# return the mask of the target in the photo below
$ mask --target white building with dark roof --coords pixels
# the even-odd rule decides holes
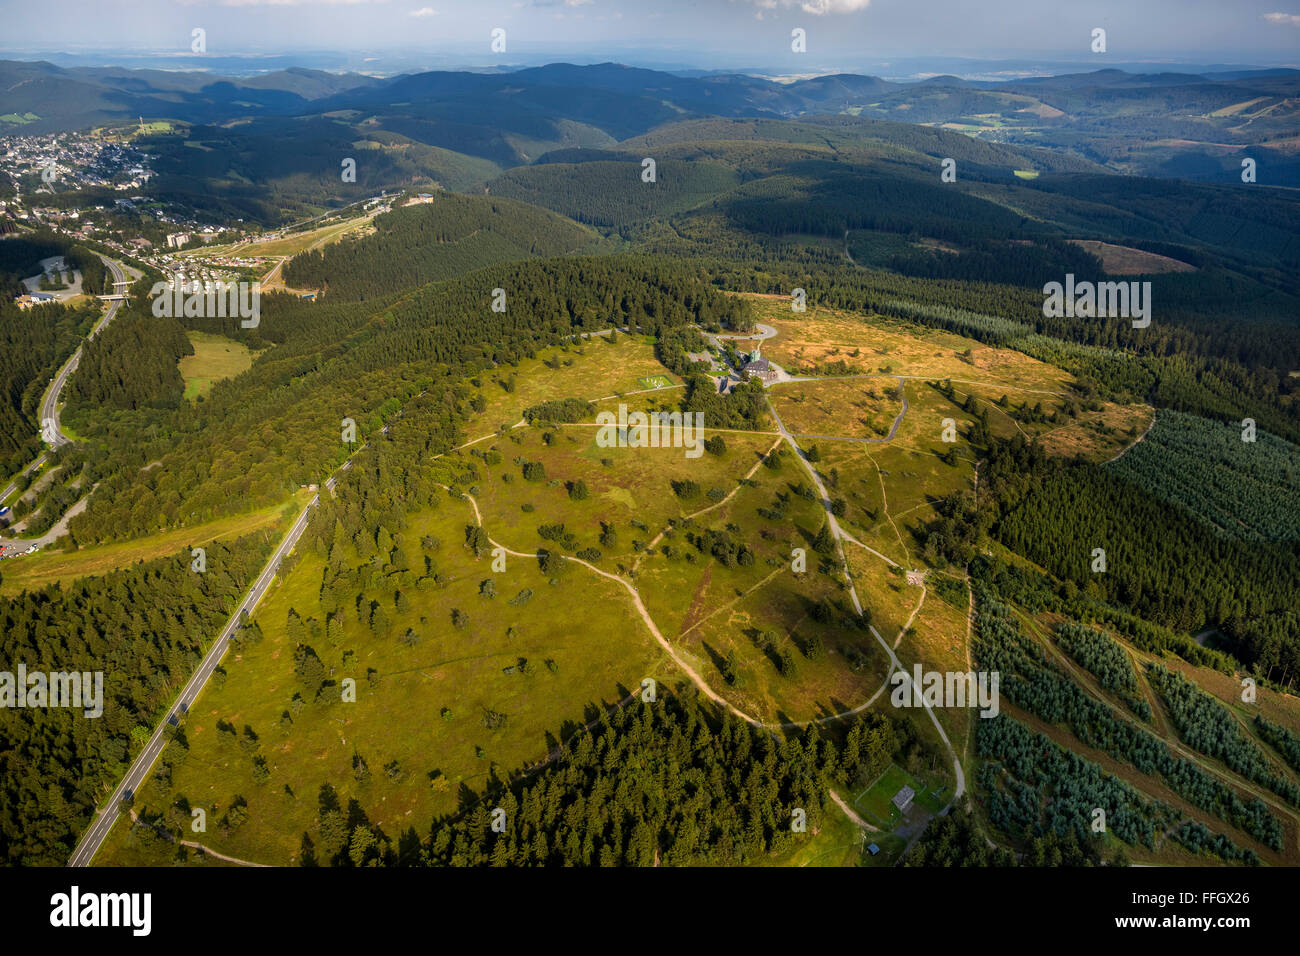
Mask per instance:
[[[777,377],[777,372],[771,365],[769,361],[761,356],[760,349],[756,347],[746,362],[742,366],[740,370],[742,377],[748,381],[756,378],[766,384],[773,382]]]

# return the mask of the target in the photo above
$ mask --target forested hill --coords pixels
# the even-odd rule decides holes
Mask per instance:
[[[290,287],[322,289],[330,299],[364,300],[456,276],[500,262],[537,257],[559,256],[585,249],[598,241],[596,234],[556,213],[508,199],[439,192],[433,202],[397,209],[374,219],[375,233],[302,254],[287,264],[285,278]]]
[[[949,157],[963,163],[1006,170],[1007,177],[1013,168],[1066,172],[1105,172],[1102,167],[1071,153],[1034,148],[1012,147],[979,139],[947,129],[840,114],[806,116],[794,121],[759,118],[708,117],[665,124],[619,144],[618,150],[651,156],[647,151],[715,141],[736,142],[776,142],[824,148],[851,155],[855,150],[914,161],[921,157]]]
[[[107,421],[98,405],[84,401],[69,404],[65,418],[96,450],[94,481],[99,483],[86,511],[71,520],[70,533],[79,544],[131,537],[280,502],[302,484],[318,482],[344,459],[348,448],[338,440],[341,418],[355,419],[360,439],[372,435],[411,395],[503,363],[510,363],[575,333],[631,324],[652,335],[691,324],[733,324],[745,305],[707,285],[690,265],[620,256],[563,258],[503,263],[456,278],[426,285],[382,306],[359,302],[307,303],[282,294],[265,297],[258,335],[276,345],[239,378],[216,383],[206,401],[165,408],[155,395],[117,397],[111,374],[127,360],[118,351],[142,348],[134,333],[106,338],[93,368],[100,376],[76,392],[128,410]],[[490,308],[496,287],[506,291],[506,312]],[[155,459],[162,467],[140,471]]]
[[[813,232],[839,236],[847,228],[872,227],[939,236],[948,217],[963,221],[962,233],[1005,235],[1019,227],[1031,234],[1060,233],[1049,215],[1035,215],[1029,227],[1014,203],[970,195],[967,181],[995,182],[1014,190],[1026,189],[1014,172],[1099,172],[1099,168],[1065,154],[1007,148],[949,131],[847,117],[815,117],[799,122],[715,117],[667,124],[612,148],[566,148],[547,152],[533,164],[510,169],[489,183],[490,194],[525,200],[596,226],[616,229],[629,238],[629,227],[713,203],[744,229],[770,233],[769,223],[754,223],[732,211],[751,197],[771,205],[772,219],[783,233]],[[947,159],[959,164],[959,186],[939,181],[940,162]],[[865,202],[876,214],[868,217],[858,209]],[[646,159],[654,161],[653,179],[645,171]]]
[[[202,328],[275,346],[236,380],[217,383],[205,402],[164,409],[165,402],[104,400],[129,411],[109,425],[96,405],[73,401],[67,412],[70,426],[105,449],[99,461],[101,484],[86,513],[73,520],[72,533],[80,544],[132,535],[273,503],[300,485],[316,481],[340,460],[338,422],[350,416],[370,435],[403,399],[444,374],[459,379],[494,363],[509,362],[565,335],[631,322],[650,332],[695,322],[728,321],[723,311],[738,301],[716,290],[779,291],[803,285],[817,305],[883,311],[1001,344],[1011,343],[1087,378],[1103,395],[1150,396],[1157,404],[1224,418],[1251,415],[1267,430],[1289,437],[1296,431],[1287,393],[1214,354],[1228,346],[1248,352],[1258,336],[1202,338],[1172,324],[1154,324],[1141,344],[1127,324],[1042,319],[1034,294],[1005,287],[916,280],[847,266],[816,270],[652,257],[581,257],[501,263],[448,280],[364,302],[330,294],[324,302],[306,303],[282,294],[264,298],[262,324],[254,333],[227,319],[228,328]],[[348,252],[357,268],[384,268],[382,229]],[[392,216],[405,228],[424,223],[437,236],[437,202]],[[111,351],[129,345],[127,335],[105,338],[101,369],[116,369],[122,360]],[[439,196],[502,211],[494,217],[504,231],[515,205]],[[423,269],[419,244],[411,243],[404,268]],[[506,289],[507,312],[491,310],[492,289]],[[215,464],[200,474],[185,464],[196,460]],[[166,466],[140,475],[139,468],[156,459]],[[1140,345],[1148,350],[1134,355],[1120,350]],[[1012,313],[1021,320],[992,317]]]
[[[1293,78],[1261,76],[1180,84],[1173,105],[1167,78],[1099,72],[1053,82],[976,86],[951,78],[925,83],[890,83],[870,77],[832,76],[787,83],[742,75],[691,77],[608,64],[580,67],[562,64],[498,74],[435,72],[377,80],[279,72],[248,83],[203,73],[63,70],[49,65],[0,61],[0,88],[6,91],[6,114],[32,115],[23,128],[30,134],[144,117],[167,119],[169,129],[150,132],[136,140],[153,158],[154,177],[141,192],[221,218],[279,224],[380,190],[436,182],[448,188],[476,192],[494,176],[552,153],[581,147],[657,156],[672,146],[716,140],[777,141],[836,152],[844,160],[860,162],[863,156],[953,158],[962,166],[961,180],[983,177],[1008,182],[1015,173],[1135,173],[1174,182],[1176,177],[1240,187],[1239,148],[1249,148],[1260,165],[1260,186],[1295,186],[1300,166],[1287,147],[1294,125]],[[362,156],[354,183],[341,182],[336,157]],[[1206,216],[1199,226],[1213,232],[1226,223]]]
[[[795,807],[806,810],[811,828],[822,826],[828,787],[876,776],[912,733],[904,726],[874,713],[852,725],[843,745],[811,728],[798,737],[781,738],[744,724],[725,710],[720,718],[693,697],[671,697],[657,706],[633,706],[608,714],[593,731],[583,731],[563,758],[526,785],[508,789],[496,785],[456,819],[435,822],[428,845],[382,863],[443,866],[532,865],[668,866],[753,864],[798,845],[787,823]],[[503,805],[518,822],[508,835],[498,840],[487,824],[492,805]],[[313,863],[334,863],[346,848],[325,840]],[[621,768],[636,766],[639,772],[629,776]],[[331,833],[322,820],[322,835]]]
[[[99,577],[86,577],[65,590],[56,584],[0,603],[0,627],[7,655],[35,670],[103,672],[103,719],[84,719],[80,712],[59,707],[0,707],[0,808],[0,860],[5,865],[63,865],[94,814],[96,803],[119,781],[129,757],[141,746],[140,735],[159,718],[201,658],[204,641],[221,627],[273,548],[273,532],[261,531],[230,542],[209,542],[211,569],[202,575],[189,571],[189,549]]]
[[[71,309],[61,305],[44,305],[38,310],[21,310],[12,301],[4,300],[0,302],[0,474],[10,475],[25,465],[40,451],[39,426],[37,409],[43,389],[58,367],[74,350],[79,339],[99,313],[93,308]]]
[[[49,304],[33,310],[20,310],[11,298],[24,290],[20,279],[40,273],[40,260],[62,254],[67,265],[83,271],[85,291],[94,292],[102,288],[104,266],[91,252],[46,232],[0,239],[0,474],[9,475],[28,463],[41,450],[37,407],[47,382],[102,313],[97,303],[72,306]]]
[[[1079,594],[1129,609],[1141,618],[1186,635],[1214,626],[1224,634],[1235,657],[1289,688],[1300,679],[1300,641],[1296,640],[1295,582],[1300,579],[1300,551],[1293,540],[1261,541],[1258,536],[1228,535],[1213,523],[1214,514],[1200,502],[1185,499],[1170,507],[1171,491],[1130,470],[1049,459],[1037,446],[1017,440],[991,443],[981,473],[981,495],[993,537],[1068,584],[1071,599]],[[1273,528],[1287,522],[1285,499],[1280,495],[1260,503],[1245,477],[1238,480],[1226,507],[1235,512],[1258,511],[1260,521]],[[1267,471],[1280,472],[1286,468],[1275,461],[1282,444],[1271,438]],[[1090,560],[1096,547],[1106,552],[1106,573],[1095,573]],[[1206,440],[1221,427],[1204,421],[1199,435]],[[1189,440],[1178,432],[1156,438],[1163,443]],[[1179,416],[1174,422],[1187,430],[1189,416]]]

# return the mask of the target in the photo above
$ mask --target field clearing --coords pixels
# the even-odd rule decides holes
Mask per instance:
[[[959,454],[964,450],[960,444],[951,447],[959,453],[953,465],[945,464],[930,450],[918,450],[899,444],[892,443],[879,447],[868,447],[865,452],[883,480],[888,511],[895,519],[919,505],[931,502],[956,491],[969,490],[973,477],[973,462]]]
[[[557,430],[548,446],[541,428],[518,429],[483,449],[496,448],[513,464],[500,463],[475,487],[486,526],[510,529],[497,539],[516,551],[558,547],[540,536],[537,528],[562,522],[579,547],[597,547],[602,556],[594,563],[607,569],[632,572],[645,607],[661,631],[720,694],[751,715],[768,720],[801,721],[851,708],[873,692],[883,678],[883,657],[876,663],[877,674],[850,671],[838,648],[847,639],[870,661],[878,652],[867,632],[846,633],[811,622],[808,609],[825,595],[844,601],[837,578],[815,574],[817,555],[809,554],[809,574],[796,579],[789,566],[792,547],[808,548],[824,517],[818,504],[793,495],[786,518],[775,523],[758,516],[758,509],[772,505],[795,471],[787,464],[777,473],[758,466],[761,456],[775,445],[775,437],[728,433],[725,454],[686,460],[679,449],[598,448],[591,430],[576,425]],[[669,521],[695,513],[692,532],[735,526],[738,540],[755,552],[754,563],[729,568],[699,552],[682,531],[659,537]],[[799,678],[793,680],[780,676],[754,640],[763,631],[773,631],[798,660]],[[705,495],[684,503],[673,494],[670,482],[689,478],[702,488],[737,493],[715,504]],[[544,463],[548,482],[529,483],[516,473],[508,483],[501,476],[518,470],[512,455]],[[718,666],[732,651],[746,688],[728,686]],[[817,631],[828,651],[819,661],[805,660],[799,646]],[[575,502],[566,494],[567,483],[580,479],[589,487],[589,497]],[[618,533],[613,547],[598,541],[603,526]],[[759,487],[737,487],[736,480],[751,472]]]
[[[838,806],[828,799],[820,827],[798,836],[800,845],[785,854],[772,857],[757,864],[766,867],[776,866],[797,867],[850,867],[862,865],[863,849],[866,843],[879,841],[885,835],[864,831],[851,821]]]
[[[597,564],[608,571],[631,565],[636,556],[635,540],[647,545],[669,521],[713,503],[702,494],[714,486],[728,493],[774,442],[774,437],[729,433],[726,437],[728,452],[721,458],[707,454],[691,460],[681,448],[602,447],[597,444],[598,428],[574,424],[551,429],[538,426],[511,430],[505,438],[480,443],[475,449],[497,449],[504,460],[488,468],[476,497],[486,525],[498,529],[516,551],[556,546],[537,535],[538,526],[561,523],[577,537],[579,547],[598,547],[603,556]],[[673,494],[672,481],[694,480],[703,490],[699,499],[684,503]],[[525,481],[515,458],[541,462],[545,468],[545,481]],[[612,547],[598,544],[603,521],[618,533],[618,544]],[[586,484],[589,496],[579,501],[570,497],[566,484],[580,480]]]
[[[1154,408],[1144,403],[1125,405],[1103,401],[1095,411],[1076,403],[1074,417],[1067,414],[1065,396],[1014,391],[994,383],[954,382],[951,401],[926,382],[909,382],[909,412],[901,424],[895,441],[926,446],[940,453],[955,447],[960,455],[970,455],[962,435],[975,416],[961,408],[969,395],[977,399],[977,413],[987,413],[990,432],[1000,438],[1009,438],[1018,433],[1027,440],[1038,439],[1048,454],[1065,458],[1079,456],[1098,463],[1110,460],[1136,441],[1154,420]],[[940,442],[943,419],[950,418],[957,424],[958,440],[954,445]],[[1058,421],[1031,421],[1032,415],[1019,414],[1021,405],[1028,410],[1040,409],[1043,417]]]
[[[876,441],[883,440],[902,411],[901,397],[894,397],[900,383],[887,377],[785,383],[771,388],[771,401],[789,431],[797,435],[824,435],[868,439]]]
[[[936,454],[942,454],[955,449],[960,456],[971,457],[972,453],[964,437],[967,427],[975,420],[975,416],[962,410],[961,405],[965,393],[958,390],[967,386],[954,386],[955,400],[950,400],[925,381],[909,380],[904,388],[909,407],[889,446]],[[943,441],[946,419],[951,419],[956,426],[956,440],[952,443]],[[997,433],[999,418],[998,414],[990,414],[990,429]],[[1003,427],[1008,437],[1016,431],[1013,425]]]
[[[1234,104],[1214,111],[1209,114],[1212,117],[1224,117],[1234,115],[1244,111],[1255,104],[1266,101],[1269,98],[1261,96],[1249,99],[1240,103]]]
[[[942,809],[943,799],[935,796],[936,785],[932,782],[928,784],[907,772],[896,764],[891,764],[868,788],[857,794],[850,805],[870,822],[886,830],[891,829],[903,820],[904,816],[892,803],[893,798],[903,786],[910,786],[915,793],[914,805],[932,813]]]
[[[90,134],[93,138],[114,142],[129,142],[143,135],[151,133],[166,133],[174,131],[171,122],[163,120],[158,120],[145,123],[129,123],[118,126],[94,128]]]
[[[221,852],[258,862],[288,864],[298,860],[303,833],[316,833],[318,788],[328,781],[345,807],[351,799],[394,841],[409,828],[424,834],[435,816],[456,811],[462,786],[479,789],[493,772],[503,776],[538,761],[602,707],[614,705],[647,675],[668,683],[679,675],[637,619],[622,589],[578,567],[570,567],[557,584],[549,584],[534,560],[511,558],[503,574],[492,574],[490,557],[466,560],[463,528],[474,519],[469,502],[444,499],[438,508],[413,514],[402,539],[412,555],[431,558],[448,579],[440,588],[408,590],[409,610],[393,610],[391,583],[366,592],[387,604],[393,636],[378,637],[351,612],[343,616],[343,634],[336,644],[320,633],[322,559],[310,553],[269,593],[256,615],[265,639],[228,655],[223,665],[230,674],[223,686],[209,685],[183,724],[192,749],[174,775],[172,794],[164,796],[151,781],[136,799],[156,811],[180,793],[197,805],[212,805],[214,823],[238,793],[248,801],[248,821],[227,833],[212,825],[202,842]],[[309,641],[335,679],[356,678],[357,703],[306,704],[283,730],[282,716],[300,685],[294,675],[294,645],[286,626],[290,607],[305,618]],[[253,779],[251,757],[215,732],[218,719],[254,728],[271,773],[263,785]],[[560,604],[583,609],[583,627],[574,627],[571,614],[546,612]],[[456,629],[449,620],[453,607],[468,613],[469,626]],[[494,580],[498,596],[489,600],[478,593],[482,579]],[[363,780],[354,773],[354,755],[361,755],[371,772]],[[504,715],[505,725],[495,730],[484,725],[489,712]],[[413,647],[396,638],[410,627],[417,636]],[[442,542],[429,552],[420,543],[426,535]],[[533,598],[509,603],[527,590]],[[488,522],[489,534],[502,534]]]
[[[249,257],[290,257],[311,248],[337,241],[350,231],[370,222],[372,215],[363,215],[300,233],[269,240],[255,240],[248,242],[208,246],[193,250],[192,254],[208,257],[215,255],[231,255]],[[180,253],[183,259],[192,253]]]
[[[727,568],[700,552],[681,530],[665,535],[656,546],[656,553],[641,559],[635,574],[647,608],[669,640],[678,640],[708,662],[702,636],[715,631],[720,622],[732,618],[751,592],[764,595],[799,592],[813,602],[830,590],[830,582],[812,575],[797,581],[791,569],[791,551],[797,547],[806,548],[818,525],[815,505],[799,500],[779,523],[758,516],[755,508],[769,505],[775,496],[775,483],[764,489],[743,489],[727,505],[693,519],[691,536],[710,528],[722,530],[730,523],[742,528],[736,537],[755,553],[753,565]],[[767,614],[755,614],[764,627],[778,630],[784,638],[807,612],[791,598]],[[650,525],[656,537],[667,522]],[[708,500],[692,502],[693,510],[709,505]],[[809,553],[809,568],[816,569],[816,555]]]
[[[621,333],[612,346],[600,335],[573,345],[553,347],[539,351],[535,359],[523,359],[516,367],[504,367],[484,373],[475,380],[485,403],[484,410],[473,415],[466,426],[466,433],[473,438],[519,422],[525,409],[546,401],[573,398],[593,400],[642,390],[641,378],[664,378],[674,385],[680,385],[682,380],[669,374],[654,356],[653,345],[646,340],[634,340]],[[675,403],[680,400],[680,393],[669,393]],[[544,365],[551,361],[555,367]]]
[[[987,411],[990,431],[998,437],[1013,437],[1017,432],[1027,440],[1038,439],[1049,455],[1065,458],[1079,456],[1098,463],[1108,461],[1136,441],[1153,421],[1155,410],[1145,403],[1122,405],[1112,402],[1100,402],[1096,411],[1076,404],[1074,417],[1068,415],[1063,397],[1012,392],[993,384],[953,383],[954,399],[950,402],[931,387],[920,393],[921,399],[940,409],[948,402],[947,410],[938,413],[963,424],[973,421],[973,416],[960,408],[970,394],[976,398],[978,412]],[[1058,421],[1021,421],[1017,414],[1021,405],[1028,409],[1040,409],[1044,417],[1058,416]],[[959,447],[964,444],[959,426]]]
[[[933,589],[929,589],[911,626],[899,645],[900,658],[914,664],[919,662],[926,671],[966,673],[974,669],[967,655],[967,613],[965,608],[957,609],[943,602]],[[971,715],[980,720],[978,705],[968,701],[965,708],[934,707],[935,711],[958,754],[964,753],[971,728]],[[919,599],[921,589],[912,587]]]
[[[1065,426],[1050,429],[1038,436],[1048,454],[1066,458],[1078,456],[1097,463],[1108,461],[1133,443],[1150,426],[1154,416],[1154,409],[1147,405],[1132,405],[1122,406],[1107,401],[1100,412],[1082,412],[1077,421]]]
[[[933,504],[948,494],[969,490],[973,483],[973,462],[961,457],[962,445],[955,446],[959,456],[950,466],[929,451],[919,451],[896,443],[874,446],[821,442],[818,446],[823,458],[818,470],[835,480],[839,496],[845,500],[846,510],[841,522],[846,531],[863,543],[908,568],[918,564],[917,543],[912,531],[935,518]]]
[[[756,553],[752,566],[728,568],[713,559],[696,564],[659,554],[643,562],[636,575],[648,606],[666,635],[704,661],[702,672],[714,687],[751,715],[770,721],[798,722],[854,709],[876,691],[884,677],[885,660],[869,633],[841,623],[856,617],[836,574],[819,573],[819,557],[810,546],[825,517],[820,506],[791,493],[785,518],[775,522],[758,514],[758,509],[773,506],[777,492],[787,493],[788,476],[761,467],[754,475],[759,487],[741,489],[727,505],[694,519],[696,529],[738,527],[737,537]],[[797,677],[780,675],[773,654],[788,650],[796,665]],[[805,548],[808,571],[796,575],[789,564],[793,547]],[[837,606],[833,619],[820,623],[812,617],[816,605],[825,599]],[[724,679],[722,665],[730,653],[739,678],[733,686]],[[802,650],[815,636],[825,649],[825,655],[813,660]],[[686,554],[695,549],[679,534],[665,541]],[[852,648],[860,657],[860,669],[853,671],[846,653]],[[762,647],[760,637],[769,632],[774,646],[770,652]],[[786,463],[781,472],[793,472],[793,464]]]
[[[870,611],[872,623],[888,644],[892,645],[921,598],[921,588],[907,585],[904,573],[888,566],[877,557],[851,544],[846,544],[845,553],[856,591],[864,608]]]
[[[910,568],[915,562],[910,549],[915,544],[904,531],[902,525],[898,525],[898,530],[882,512],[880,518],[872,523],[867,517],[859,522],[853,519],[854,510],[850,507],[846,516],[847,520],[840,523],[843,532],[854,540],[846,541],[846,549],[860,553],[864,559],[878,561],[882,570],[897,567]]]
[[[306,503],[310,495],[302,490],[288,503],[189,527],[175,529],[139,539],[83,548],[69,553],[45,550],[32,555],[6,559],[0,566],[4,578],[0,583],[0,595],[13,596],[25,590],[32,591],[54,583],[65,586],[82,577],[104,574],[136,563],[175,554],[181,550],[205,545],[213,541],[235,538],[266,527],[287,525]]]
[[[926,670],[965,672],[971,669],[966,653],[968,616],[966,607],[957,608],[943,601],[933,588],[927,587],[925,599],[900,647],[914,663],[919,661]],[[929,578],[933,580],[939,576],[940,572],[931,572]],[[920,597],[920,589],[913,586],[912,590]],[[960,574],[962,569],[956,568],[955,573]]]
[[[1105,272],[1110,275],[1134,275],[1196,272],[1196,267],[1182,261],[1136,248],[1094,240],[1070,240],[1075,244],[1100,258]]]
[[[966,630],[964,618],[958,624],[958,613],[943,605],[934,592],[923,593],[921,586],[907,584],[905,570],[886,565],[880,558],[851,543],[846,543],[845,554],[855,588],[865,609],[869,611],[873,625],[887,644],[896,646],[900,662],[909,672],[917,660],[961,660],[948,670],[968,671],[965,660]],[[971,726],[967,708],[960,712],[935,706],[934,713],[958,753],[962,753]],[[920,734],[945,751],[931,721],[919,709],[913,712],[915,726]],[[876,703],[876,707],[899,715],[888,698],[891,685]]]
[[[853,535],[887,524],[890,515],[897,517],[952,492],[972,487],[973,461],[968,444],[960,437],[960,429],[972,418],[923,382],[907,381],[905,388],[909,406],[892,441],[877,444],[805,439],[801,443],[806,449],[816,445],[821,458],[817,468],[827,481],[833,495],[845,498],[847,510],[842,522]],[[959,426],[957,443],[943,443],[943,419],[951,417]],[[946,464],[937,456],[951,452],[957,455],[953,464]],[[889,534],[896,544],[898,538],[891,527]],[[891,554],[898,561],[904,556]]]
[[[191,400],[210,393],[213,382],[235,377],[250,368],[257,355],[240,342],[218,335],[196,331],[188,331],[187,336],[194,348],[194,354],[180,358],[178,365],[185,383],[184,398]]]
[[[706,679],[734,704],[759,719],[782,723],[801,722],[843,714],[862,705],[882,687],[889,663],[868,630],[815,623],[808,610],[821,596],[838,597],[838,589],[831,580],[798,582],[783,568],[774,581],[708,618],[683,638],[683,644],[710,663]],[[762,650],[756,642],[766,630],[775,634],[775,653],[789,652],[797,667],[793,678],[780,674],[770,652]],[[816,634],[825,645],[825,656],[812,661],[801,652],[801,645]],[[729,687],[718,664],[729,655],[734,655],[737,682]],[[853,671],[846,652],[852,648],[866,664]],[[851,605],[846,601],[838,616],[846,621],[854,616]]]
[[[1067,372],[1010,349],[992,347],[959,335],[882,316],[830,310],[813,305],[799,317],[767,298],[749,296],[759,320],[777,328],[778,336],[763,343],[766,355],[790,372],[843,361],[849,373],[880,373],[937,379],[951,378],[954,383],[969,381],[982,382],[1005,389],[1056,394],[1065,392],[1072,378]]]

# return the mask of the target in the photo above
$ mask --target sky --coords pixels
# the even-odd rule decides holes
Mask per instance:
[[[339,67],[386,72],[385,67],[488,66],[567,59],[579,62],[601,60],[718,70],[748,66],[792,73],[918,57],[1084,60],[1099,68],[1114,60],[1300,66],[1300,0],[795,0],[126,0],[43,0],[39,3],[0,0],[5,27],[0,56],[28,59],[44,51],[119,53],[146,54],[191,69],[194,29],[204,30],[205,55],[333,51],[348,54]],[[792,52],[791,30],[805,30],[806,52]],[[505,52],[493,52],[490,35],[497,27],[505,31]],[[1106,30],[1106,53],[1092,51],[1094,28]]]

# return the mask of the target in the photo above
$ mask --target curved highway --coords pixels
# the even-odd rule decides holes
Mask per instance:
[[[57,448],[72,441],[59,428],[58,404],[62,390],[79,362],[83,346],[79,346],[65,363],[52,381],[42,400],[39,411],[42,437],[51,448]],[[115,316],[121,304],[120,299],[109,302],[105,314],[88,335],[87,340],[91,339],[110,323]],[[126,281],[126,276],[120,264],[116,261],[100,255],[101,260],[108,266],[117,281]],[[40,467],[47,459],[46,453],[42,453],[19,474],[26,474]],[[0,501],[5,500],[15,489],[17,481],[11,481],[0,493]],[[46,419],[52,419],[54,423],[53,441],[49,440],[44,425]]]
[[[63,389],[78,365],[84,346],[83,342],[59,370],[43,397],[39,409],[39,417],[42,439],[52,451],[68,443],[72,440],[61,430],[59,420],[59,400]],[[5,501],[17,488],[17,478],[39,469],[48,459],[48,452],[42,452],[37,458],[22,470],[0,493],[0,502]],[[122,304],[121,300],[114,300],[109,302],[104,315],[87,336],[86,342],[93,338],[111,322]],[[97,253],[118,282],[126,282],[127,278],[120,263],[101,254]],[[44,546],[50,538],[47,534],[40,539],[20,539],[6,540],[0,536],[0,544],[14,546],[22,544]],[[53,422],[52,430],[46,428],[46,421]]]
[[[42,453],[31,463],[23,469],[16,478],[12,481],[2,490],[0,490],[0,501],[4,501],[15,491],[17,484],[17,478],[39,468],[47,459],[46,453]]]
[[[70,443],[71,439],[59,429],[59,399],[62,391],[68,380],[77,367],[84,347],[84,342],[67,361],[54,378],[42,401],[40,408],[40,417],[43,439],[52,449]],[[121,304],[121,300],[109,301],[108,307],[103,317],[87,336],[87,341],[91,340],[110,323],[115,316]],[[108,266],[117,282],[126,282],[126,276],[120,264],[116,261],[100,255],[101,260]],[[52,421],[54,426],[52,438],[47,432],[46,425],[47,421]]]

